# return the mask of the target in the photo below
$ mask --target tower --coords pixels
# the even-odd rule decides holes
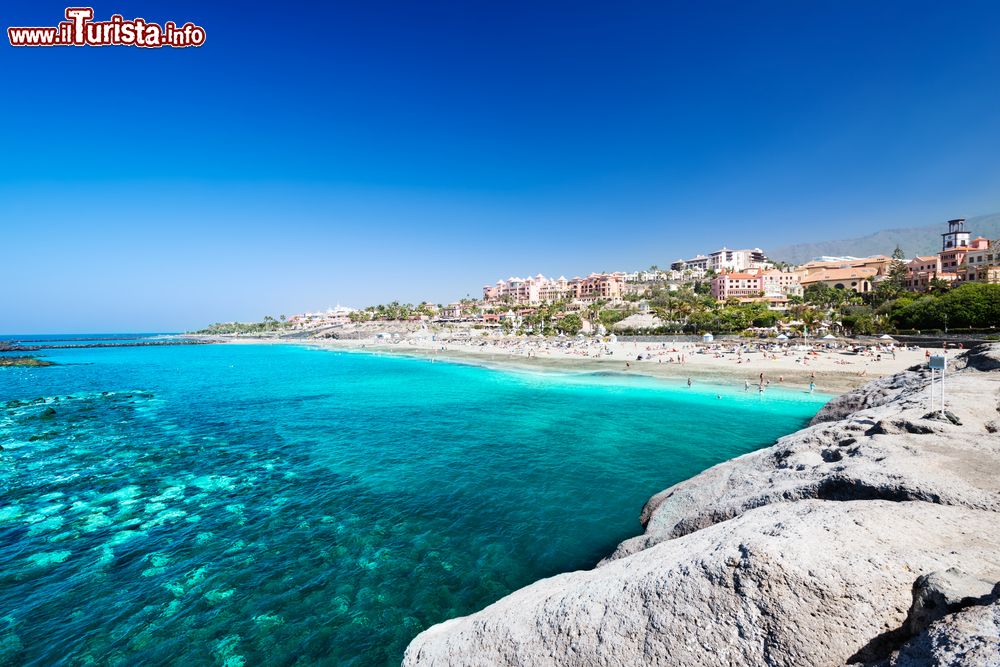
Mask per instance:
[[[961,247],[966,247],[969,245],[970,233],[964,229],[965,218],[948,220],[948,232],[942,234],[942,252]]]

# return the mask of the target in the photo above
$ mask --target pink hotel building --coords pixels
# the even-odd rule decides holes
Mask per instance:
[[[744,301],[765,300],[778,304],[786,302],[789,296],[803,294],[798,275],[774,269],[770,270],[757,269],[746,272],[723,273],[713,278],[711,287],[713,297],[721,301],[734,298]]]
[[[942,238],[942,249],[937,255],[917,256],[908,263],[907,288],[911,291],[923,292],[928,289],[932,280],[939,280],[948,283],[956,283],[961,281],[982,279],[989,283],[991,274],[987,267],[1000,264],[991,253],[991,241],[982,237],[970,240],[971,233],[965,229],[965,220],[960,218],[948,221],[948,231],[941,234]],[[988,256],[990,264],[984,264]],[[987,269],[981,271],[980,266]]]
[[[557,301],[564,299],[584,301],[606,300],[615,301],[622,298],[625,281],[625,274],[620,272],[612,273],[594,273],[584,278],[576,277],[571,280],[564,278],[550,279],[540,274],[534,277],[524,278],[512,277],[507,280],[500,280],[494,285],[488,285],[483,287],[483,298],[485,302],[492,304],[507,302],[523,305],[532,305]]]

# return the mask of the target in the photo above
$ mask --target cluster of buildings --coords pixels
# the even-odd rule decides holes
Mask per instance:
[[[915,292],[925,292],[938,281],[951,287],[964,282],[981,282],[1000,285],[1000,245],[983,237],[971,238],[971,232],[965,229],[965,219],[948,220],[947,231],[942,233],[941,251],[933,255],[915,257],[906,263],[905,289]],[[879,282],[887,278],[896,260],[886,255],[877,255],[869,257],[823,257],[799,266],[793,270],[803,289],[818,283],[832,288],[850,290],[862,294],[870,293]]]
[[[906,263],[905,289],[915,292],[925,292],[937,282],[952,286],[965,282],[980,282],[1000,284],[1000,245],[983,237],[971,238],[971,232],[965,229],[965,219],[954,219],[947,222],[947,231],[942,233],[941,251],[932,255],[915,257]],[[803,287],[818,283],[834,288],[849,289],[862,294],[871,292],[880,281],[887,278],[895,260],[885,254],[862,258],[849,257],[835,258],[824,257],[795,268]]]
[[[713,277],[711,284],[712,296],[721,301],[737,299],[743,302],[760,301],[767,302],[769,307],[776,310],[785,310],[791,296],[802,296],[803,288],[797,273],[775,269],[752,268],[741,272],[726,272]]]
[[[642,294],[651,283],[665,284],[669,289],[676,289],[681,283],[703,279],[712,273],[771,272],[775,268],[760,248],[746,249],[731,249],[724,247],[714,252],[671,263],[670,271],[657,269],[633,272],[593,273],[585,277],[565,278],[548,278],[541,274],[528,278],[512,277],[483,287],[483,301],[490,305],[506,304],[523,305],[534,305],[562,300],[588,302],[598,300],[617,301],[631,294]],[[763,291],[773,296],[778,285],[787,284],[787,279],[777,278],[768,273]]]
[[[738,272],[750,269],[768,269],[773,268],[773,264],[768,260],[763,250],[759,248],[735,250],[724,247],[707,255],[697,255],[693,258],[685,260],[677,260],[671,264],[671,270],[681,272],[706,272],[711,271],[716,273],[729,272]]]
[[[965,229],[965,219],[948,220],[948,231],[942,234],[942,248],[937,254],[928,256],[917,256],[907,264],[907,288],[912,291],[925,291],[931,287],[933,281],[942,281],[947,284],[952,285],[966,281],[996,284],[1000,283],[1000,247],[983,237],[971,238],[971,232]]]
[[[338,305],[334,308],[330,308],[324,311],[309,312],[291,316],[287,321],[290,327],[294,329],[308,329],[326,326],[331,326],[347,324],[350,320],[351,313],[355,312],[356,309]]]
[[[837,289],[851,290],[863,294],[871,292],[876,282],[888,275],[893,259],[885,254],[862,258],[852,257],[823,257],[796,267],[794,272],[803,288],[818,284]]]
[[[777,269],[760,248],[734,249],[724,247],[714,252],[672,262],[669,271],[656,269],[630,273],[619,272],[591,274],[585,278],[547,278],[541,274],[527,278],[512,277],[482,288],[485,305],[509,305],[530,306],[564,300],[584,303],[599,300],[614,302],[633,294],[642,294],[653,283],[673,289],[686,282],[711,279],[711,295],[721,301],[735,299],[743,302],[760,301],[777,310],[784,310],[792,297],[802,297],[806,288],[817,284],[864,294],[872,292],[878,283],[888,277],[895,260],[886,254],[864,257],[821,257],[791,269]],[[907,263],[906,288],[912,291],[925,291],[937,280],[952,284],[968,281],[1000,283],[1000,246],[982,237],[972,239],[963,219],[948,221],[948,231],[942,234],[942,250],[935,255],[915,257]]]
[[[587,302],[598,300],[614,301],[619,300],[626,294],[626,274],[621,272],[593,273],[584,278],[578,277],[569,280],[564,277],[554,278],[547,278],[541,274],[527,278],[512,277],[506,280],[498,280],[496,284],[483,287],[483,302],[492,305],[501,304],[534,305],[565,300]]]
[[[528,278],[512,277],[483,287],[482,302],[467,300],[429,309],[437,322],[479,322],[496,326],[504,318],[526,313],[536,312],[533,307],[564,300],[579,309],[593,302],[619,303],[627,298],[644,296],[652,286],[674,290],[685,283],[710,281],[712,297],[720,301],[763,302],[773,310],[785,310],[793,297],[801,297],[809,286],[818,285],[867,294],[888,277],[897,261],[885,254],[866,257],[821,257],[793,268],[778,269],[760,248],[734,249],[724,247],[714,252],[671,263],[669,271],[653,267],[645,271],[593,273],[585,277],[549,278],[541,274]],[[963,219],[948,220],[940,252],[929,256],[918,256],[906,263],[905,287],[913,292],[925,291],[940,281],[949,285],[970,281],[1000,284],[1000,241],[992,242],[982,237],[972,239]],[[350,323],[353,309],[338,306],[329,310],[293,316],[288,321],[293,328],[312,328]],[[417,320],[432,319],[427,313],[410,318]],[[640,312],[649,305],[640,300]]]

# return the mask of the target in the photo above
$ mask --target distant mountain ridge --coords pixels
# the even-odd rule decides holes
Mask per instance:
[[[767,253],[772,260],[800,264],[821,256],[856,256],[861,257],[879,254],[891,254],[898,244],[908,258],[918,255],[934,254],[941,249],[941,233],[947,230],[946,220],[935,223],[924,226],[883,230],[859,238],[787,245],[773,249]],[[967,218],[965,227],[973,237],[982,236],[992,240],[1000,237],[1000,212]]]

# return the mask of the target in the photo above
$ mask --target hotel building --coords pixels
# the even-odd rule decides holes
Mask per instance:
[[[919,256],[910,261],[907,266],[907,288],[911,291],[927,291],[932,280],[941,280],[951,284],[963,281],[990,281],[991,276],[996,276],[996,271],[990,271],[991,266],[999,262],[988,239],[981,237],[970,239],[971,233],[965,229],[965,219],[948,220],[948,231],[941,234],[942,238],[941,250],[934,256]]]
[[[714,277],[711,284],[712,296],[718,300],[723,301],[734,298],[743,302],[756,301],[767,301],[772,308],[781,309],[787,305],[789,296],[801,296],[803,292],[798,276],[791,272],[784,272],[774,269],[769,270],[756,269],[746,272],[727,272]]]
[[[534,305],[562,300],[572,300],[585,302],[597,300],[618,301],[623,297],[625,282],[625,274],[620,272],[612,273],[593,273],[586,277],[574,277],[571,281],[563,277],[555,279],[547,278],[541,274],[528,278],[512,277],[506,280],[500,280],[494,285],[488,285],[483,287],[483,300],[489,304],[508,303],[522,305]]]
[[[936,279],[951,282],[957,279],[957,272],[944,272],[942,265],[941,257],[937,255],[930,256],[917,256],[907,264],[907,277],[906,286],[909,291],[926,291],[929,287],[931,281]]]
[[[983,282],[991,284],[1000,284],[1000,240],[991,242],[985,239],[977,238],[971,242],[975,245],[979,242],[979,247],[970,250],[965,254],[963,266],[959,266],[958,279],[962,281],[977,282]]]
[[[675,271],[683,271],[687,270],[702,271],[712,270],[718,273],[725,272],[741,272],[750,269],[766,269],[773,268],[773,264],[769,262],[763,251],[759,248],[734,250],[725,247],[707,255],[698,255],[693,258],[685,260],[677,260],[671,264],[671,269]]]
[[[805,263],[794,270],[803,288],[816,284],[821,284],[838,289],[849,289],[859,293],[867,293],[872,291],[875,281],[887,275],[893,259],[885,254],[862,258],[849,257],[835,258],[824,258]]]

